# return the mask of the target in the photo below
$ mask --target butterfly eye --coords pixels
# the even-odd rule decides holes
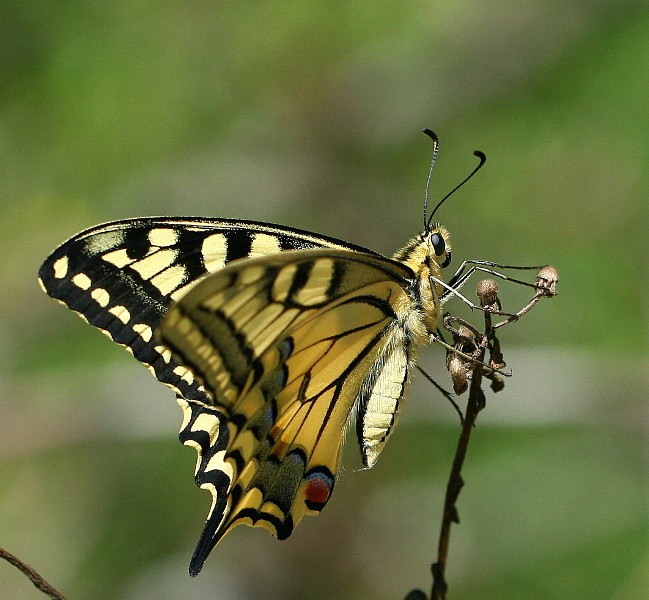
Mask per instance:
[[[436,256],[440,256],[444,253],[446,246],[444,239],[440,233],[434,233],[431,237],[431,242],[433,246]]]

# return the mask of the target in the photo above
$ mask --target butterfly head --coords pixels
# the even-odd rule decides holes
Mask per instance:
[[[422,237],[427,246],[427,254],[429,258],[429,263],[434,260],[442,270],[451,264],[451,247],[449,231],[438,223],[434,223],[428,230],[422,233]]]
[[[393,255],[393,259],[410,267],[418,277],[432,275],[437,278],[442,278],[442,272],[451,262],[451,246],[450,235],[447,229],[438,223],[434,223],[414,238],[403,248]]]
[[[440,305],[439,298],[444,291],[442,283],[444,279],[443,270],[451,263],[451,247],[449,231],[441,225],[434,223],[415,237],[405,246],[392,256],[393,260],[400,262],[410,268],[412,272],[411,285],[411,293],[420,309],[419,316],[421,328],[421,339],[426,339],[429,334],[435,331],[440,313]],[[412,333],[418,328],[412,326]]]

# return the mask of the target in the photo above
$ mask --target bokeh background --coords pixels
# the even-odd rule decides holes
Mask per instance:
[[[71,599],[141,600],[166,598],[399,599],[415,586],[429,590],[446,478],[459,429],[454,411],[429,385],[417,379],[395,435],[374,470],[357,473],[347,467],[326,510],[316,519],[306,519],[289,540],[279,543],[259,529],[239,528],[216,549],[198,579],[189,579],[186,569],[211,498],[193,485],[194,451],[177,443],[180,413],[172,395],[121,349],[41,293],[35,278],[40,263],[55,246],[77,231],[106,220],[145,215],[198,215],[264,220],[324,233],[390,254],[421,229],[423,192],[432,147],[420,129],[431,126],[442,140],[431,196],[438,200],[473,168],[475,148],[489,155],[485,169],[447,203],[438,216],[453,233],[454,259],[481,258],[517,264],[554,263],[561,276],[559,295],[501,335],[506,359],[514,374],[503,393],[489,395],[469,450],[459,508],[462,524],[452,529],[448,577],[452,599],[645,599],[649,585],[649,519],[647,241],[649,177],[649,13],[643,0],[370,2],[5,2],[0,22],[0,251],[0,544],[29,562]],[[0,563],[0,599],[43,598],[24,577]],[[440,347],[423,353],[421,365],[448,386]]]

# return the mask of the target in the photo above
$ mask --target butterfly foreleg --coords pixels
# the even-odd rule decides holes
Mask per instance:
[[[474,309],[493,314],[510,318],[516,318],[516,314],[503,311],[497,306],[484,307],[473,302],[461,293],[459,289],[464,286],[472,275],[479,272],[488,274],[501,279],[507,281],[535,289],[539,289],[537,284],[510,277],[504,274],[481,265],[471,265],[466,272],[461,273],[461,270],[472,261],[465,261],[460,268],[448,283],[431,275],[431,281],[433,281],[445,290],[440,296],[440,303],[444,303],[454,296],[458,297],[463,302],[473,310]],[[538,267],[523,267],[503,266],[496,263],[497,268],[538,269]],[[483,263],[486,264],[495,264],[493,263]]]
[[[515,279],[501,273],[488,268],[489,267],[501,269],[522,270],[539,270],[544,266],[526,266],[506,265],[490,261],[474,260],[464,260],[452,277],[448,280],[448,286],[454,290],[459,290],[476,271],[481,271],[495,276],[501,279],[533,287],[535,286],[527,282]],[[442,294],[442,299],[445,300],[452,292],[447,291]]]

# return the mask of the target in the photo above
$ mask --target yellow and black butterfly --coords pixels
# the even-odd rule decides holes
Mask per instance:
[[[189,570],[196,576],[213,547],[236,525],[262,526],[280,539],[287,538],[305,514],[320,512],[332,494],[347,423],[355,423],[361,458],[367,468],[375,463],[396,423],[420,347],[434,338],[442,302],[465,281],[471,270],[466,261],[447,284],[441,275],[452,259],[448,230],[424,217],[424,230],[390,258],[339,240],[286,227],[256,222],[194,218],[140,218],[107,223],[81,232],[56,249],[40,268],[39,277],[43,289],[128,350],[160,380],[175,391],[184,416],[179,439],[197,450],[196,484],[211,491],[213,501]]]

